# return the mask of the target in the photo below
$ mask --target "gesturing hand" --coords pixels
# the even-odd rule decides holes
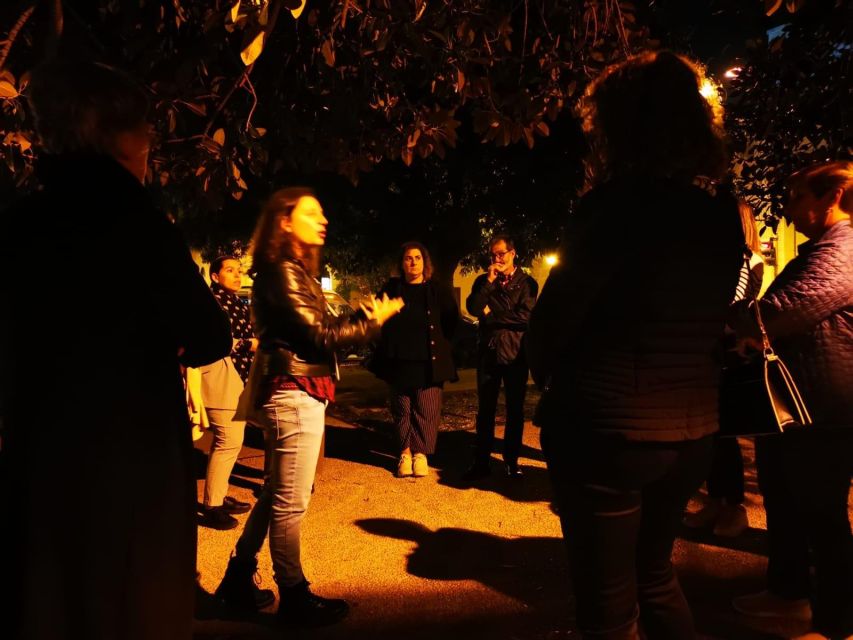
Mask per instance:
[[[389,298],[387,294],[383,294],[382,298],[377,298],[373,295],[367,302],[362,302],[361,307],[367,318],[375,320],[381,325],[385,323],[388,319],[399,312],[405,305],[402,298]]]

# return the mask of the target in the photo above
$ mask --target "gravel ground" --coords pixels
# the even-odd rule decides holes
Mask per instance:
[[[353,605],[349,618],[335,626],[313,631],[276,631],[272,626],[274,607],[249,621],[235,619],[219,608],[211,596],[224,570],[241,528],[224,532],[199,528],[200,595],[196,626],[196,638],[364,638],[417,640],[437,637],[500,640],[553,640],[579,637],[573,627],[573,606],[558,518],[552,508],[546,470],[538,442],[538,429],[527,424],[522,461],[527,476],[518,482],[497,475],[471,488],[459,478],[471,455],[476,398],[470,371],[445,394],[445,418],[429,478],[394,479],[395,445],[382,387],[355,369],[345,371],[337,404],[329,411],[325,452],[317,477],[316,491],[303,526],[303,563],[309,580],[320,595],[345,598]],[[763,512],[756,491],[751,447],[745,442],[748,472],[748,510],[751,529],[736,541],[724,543],[702,533],[677,542],[675,559],[684,588],[693,607],[701,637],[710,640],[763,640],[803,631],[801,627],[766,624],[740,617],[730,609],[730,597],[762,588],[765,565]],[[232,480],[232,494],[247,501],[259,486],[263,459],[259,433],[251,428]],[[259,557],[259,575],[264,587],[273,588],[270,558],[266,544]],[[202,492],[207,437],[198,444],[199,497]],[[529,395],[527,415],[531,414],[535,393]],[[498,439],[503,435],[499,415]]]

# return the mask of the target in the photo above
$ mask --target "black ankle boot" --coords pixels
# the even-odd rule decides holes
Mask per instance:
[[[257,569],[257,559],[247,560],[235,556],[230,559],[226,572],[220,584],[215,591],[215,596],[232,608],[250,611],[256,611],[267,607],[273,603],[275,599],[274,591],[267,589],[260,589],[255,582],[255,576]]]
[[[279,587],[280,601],[277,616],[280,622],[285,625],[315,627],[333,624],[343,619],[349,613],[349,606],[344,600],[323,598],[312,593],[309,588],[309,583],[303,579],[303,582],[292,587]]]

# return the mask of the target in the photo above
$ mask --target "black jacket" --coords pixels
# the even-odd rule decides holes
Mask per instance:
[[[79,155],[58,158],[42,157],[39,164],[44,188],[3,213],[2,256],[19,269],[5,288],[9,304],[0,309],[3,412],[3,447],[0,453],[0,504],[4,557],[0,583],[8,596],[0,606],[6,639],[24,638],[123,637],[132,627],[140,638],[190,638],[195,580],[196,494],[190,426],[179,365],[202,366],[227,356],[232,345],[229,321],[203,280],[178,229],[154,205],[146,189],[118,163],[107,157]],[[81,616],[81,602],[87,603],[88,615]]]
[[[270,357],[263,359],[266,368],[262,375],[287,374],[310,377],[331,375],[337,378],[337,359],[335,353],[337,349],[367,342],[378,334],[378,324],[365,318],[363,314],[336,317],[330,312],[319,283],[309,275],[299,261],[287,259],[278,265],[262,265],[254,276],[252,306],[260,350]]]
[[[395,360],[411,360],[412,354],[432,363],[432,384],[458,379],[452,356],[451,342],[459,321],[459,312],[457,304],[447,289],[428,280],[423,286],[426,299],[426,316],[422,319],[426,332],[422,333],[411,328],[420,320],[406,317],[415,310],[409,306],[404,307],[400,314],[388,320],[382,329],[380,340],[368,365],[372,372],[389,383],[393,383],[391,362]],[[401,278],[392,278],[380,289],[379,296],[386,294],[391,298],[404,297],[404,284]],[[424,349],[412,343],[424,339]]]
[[[524,361],[525,355],[522,343],[538,293],[538,283],[518,266],[507,284],[502,284],[497,281],[489,284],[487,275],[483,274],[476,278],[471,292],[466,301],[468,312],[478,318],[480,331],[479,361],[483,364],[507,364]],[[484,314],[485,306],[489,307],[490,313]]]
[[[664,180],[653,182],[639,180],[607,183],[586,194],[570,220],[561,262],[551,272],[531,319],[528,340],[531,371],[537,384],[550,387],[539,419],[546,427],[607,432],[632,440],[673,441],[697,439],[718,430],[719,351],[729,305],[734,295],[743,258],[744,238],[735,199],[727,194],[714,195],[695,186]]]

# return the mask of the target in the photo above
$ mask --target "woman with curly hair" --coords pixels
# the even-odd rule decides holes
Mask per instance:
[[[736,200],[718,185],[728,166],[719,111],[702,95],[703,72],[688,59],[670,52],[647,52],[610,67],[587,90],[582,113],[592,152],[587,165],[590,188],[569,220],[563,258],[551,272],[531,318],[528,339],[532,375],[545,392],[537,417],[572,567],[578,624],[585,639],[639,639],[641,626],[646,637],[658,640],[689,640],[695,636],[692,617],[673,570],[671,553],[686,502],[708,474],[717,422],[718,350],[743,258],[744,237]]]

